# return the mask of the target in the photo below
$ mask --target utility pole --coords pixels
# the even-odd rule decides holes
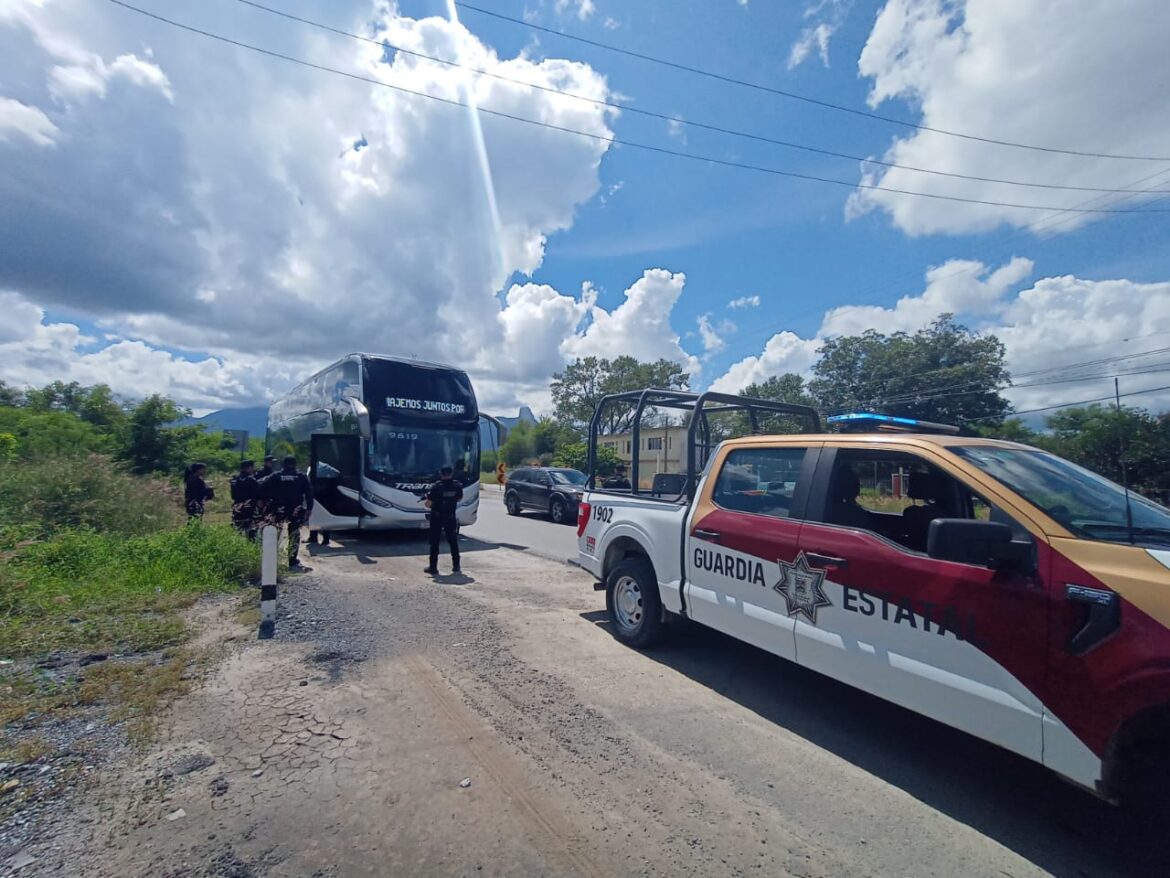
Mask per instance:
[[[1125,451],[1125,445],[1122,424],[1122,411],[1120,402],[1119,379],[1116,375],[1114,379],[1115,387],[1115,408],[1117,419],[1117,426],[1119,454],[1126,508],[1127,531],[1130,543],[1134,542],[1132,509]]]

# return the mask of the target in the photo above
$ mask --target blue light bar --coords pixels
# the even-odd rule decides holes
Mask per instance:
[[[826,419],[828,424],[839,426],[848,431],[862,432],[868,430],[906,432],[958,434],[961,430],[954,426],[929,422],[916,419],[882,414],[861,412],[831,416]]]

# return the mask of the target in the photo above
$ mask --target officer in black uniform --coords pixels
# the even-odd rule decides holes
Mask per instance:
[[[196,462],[189,465],[185,474],[185,505],[189,522],[203,517],[205,502],[214,498],[214,490],[205,482],[203,477],[206,473],[207,467],[205,463]]]
[[[618,464],[613,475],[604,480],[603,484],[603,488],[607,489],[622,490],[620,489],[631,490],[631,484],[626,475],[626,468],[624,464]]]
[[[262,482],[270,476],[274,474],[275,457],[271,455],[263,457],[263,465],[261,469],[254,474],[258,482]]]
[[[435,576],[439,572],[437,568],[440,538],[445,532],[450,550],[453,564],[453,573],[457,574],[461,572],[458,540],[457,507],[463,496],[463,486],[453,478],[453,469],[449,466],[443,466],[440,471],[440,479],[429,487],[426,496],[425,505],[429,509],[430,563],[424,572]]]
[[[242,460],[239,473],[231,479],[230,486],[232,505],[232,522],[235,527],[247,536],[250,541],[255,541],[259,511],[260,486],[255,477],[255,466],[253,460]]]
[[[298,558],[301,530],[311,512],[314,501],[311,483],[306,475],[297,471],[295,456],[289,455],[283,459],[282,468],[260,484],[260,496],[265,505],[267,521],[279,529],[282,525],[287,526],[289,567],[295,570],[302,566]]]

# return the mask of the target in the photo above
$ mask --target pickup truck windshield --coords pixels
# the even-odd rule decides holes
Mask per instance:
[[[983,446],[953,446],[950,450],[1007,486],[1074,533],[1084,538],[1116,542],[1130,542],[1124,489],[1110,480],[1047,452]],[[1140,544],[1170,546],[1170,511],[1130,491],[1134,541]]]

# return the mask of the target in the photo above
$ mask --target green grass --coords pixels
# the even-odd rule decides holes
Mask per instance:
[[[227,526],[195,524],[135,538],[89,531],[63,532],[45,541],[29,543],[9,551],[0,563],[0,656],[11,658],[67,649],[125,653],[157,649],[183,642],[188,632],[177,611],[192,604],[201,594],[234,590],[259,568],[259,549]]]

